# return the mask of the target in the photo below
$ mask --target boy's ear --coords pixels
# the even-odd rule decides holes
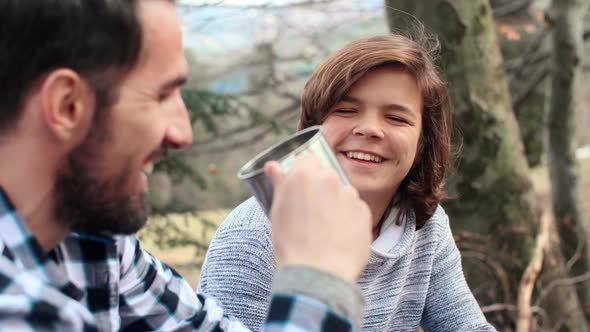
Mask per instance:
[[[94,111],[94,93],[83,78],[79,74],[72,70],[68,69],[57,69],[48,74],[42,83],[40,89],[41,105],[41,109],[46,126],[56,139],[65,142],[72,142],[76,144],[80,140],[86,136]]]

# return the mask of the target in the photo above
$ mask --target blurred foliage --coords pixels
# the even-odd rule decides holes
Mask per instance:
[[[189,113],[190,119],[194,127],[199,126],[205,130],[207,136],[218,136],[223,134],[220,124],[229,116],[239,116],[245,113],[249,120],[246,126],[253,128],[259,125],[263,125],[268,124],[280,131],[281,129],[277,122],[273,118],[266,115],[252,107],[247,103],[241,100],[240,96],[232,95],[227,95],[206,90],[183,89],[182,95]]]
[[[256,130],[262,126],[271,128],[271,132],[280,132],[283,128],[271,117],[267,116],[251,107],[238,96],[225,95],[202,89],[184,88],[181,93],[189,113],[189,117],[195,133],[196,141],[187,151],[169,153],[166,158],[156,165],[155,172],[150,179],[156,182],[151,184],[149,199],[150,203],[152,220],[146,228],[140,233],[140,237],[148,240],[155,248],[164,249],[187,247],[195,248],[195,257],[204,256],[211,238],[218,225],[219,220],[213,221],[209,219],[196,217],[196,202],[192,205],[188,206],[177,201],[171,193],[174,187],[188,182],[189,186],[196,185],[200,190],[205,191],[212,186],[219,186],[220,179],[208,177],[197,169],[194,160],[213,149],[223,148],[225,142],[229,142],[231,137],[249,131]],[[171,216],[175,213],[186,213],[190,213],[180,221],[177,215]],[[240,123],[237,127],[233,125],[227,125],[231,122]],[[162,182],[162,177],[167,180]]]
[[[229,97],[209,91],[201,90],[183,89],[182,96],[186,105],[193,128],[196,126],[204,128],[207,133],[216,134],[219,132],[218,122],[220,117],[226,115],[231,112],[232,108]],[[164,172],[169,176],[174,184],[177,184],[188,178],[188,180],[198,185],[199,188],[204,190],[208,187],[204,176],[193,167],[188,159],[187,155],[183,153],[175,153],[168,156],[156,165],[156,172]],[[163,214],[167,211],[156,211]]]
[[[284,129],[271,117],[267,116],[241,101],[239,97],[226,95],[205,90],[183,89],[182,94],[193,128],[198,128],[199,134],[202,139],[195,143],[202,146],[210,145],[217,138],[222,137],[226,139],[231,135],[261,126],[269,126],[273,133],[279,133]],[[196,184],[203,190],[207,189],[207,183],[204,176],[193,167],[189,159],[191,153],[173,153],[156,165],[156,172],[163,172],[169,175],[175,185],[186,179]],[[249,119],[246,124],[235,129],[222,131],[221,124],[226,123],[229,117],[240,117],[244,112]]]
[[[232,111],[231,98],[221,94],[205,90],[199,90],[185,89],[182,91],[182,95],[189,113],[191,122],[192,124],[201,123],[207,132],[215,134],[219,132],[219,127],[215,120],[221,116],[226,115]]]
[[[216,230],[217,225],[204,218],[198,218],[190,214],[178,221],[178,217],[172,217],[170,213],[190,211],[194,209],[169,202],[171,193],[158,194],[158,191],[170,192],[171,188],[152,188],[150,194],[150,201],[152,220],[139,234],[140,238],[147,241],[162,250],[180,247],[192,247],[195,251],[195,257],[204,256],[211,236],[206,234]],[[231,112],[232,108],[229,97],[205,90],[184,89],[181,93],[187,108],[192,126],[202,128],[209,134],[216,135],[219,131],[220,118]],[[171,181],[176,186],[184,181],[188,181],[195,184],[202,190],[207,190],[207,182],[205,176],[193,166],[188,155],[184,152],[168,154],[165,159],[157,164],[155,170],[156,174],[165,174]],[[196,223],[201,231],[197,233],[191,226]],[[166,196],[163,203],[159,202],[159,196]]]
[[[190,120],[193,127],[198,126],[205,128],[206,131],[213,133],[217,132],[216,118],[226,114],[230,112],[230,104],[227,98],[222,95],[203,90],[190,90],[186,89],[182,91],[182,95],[189,113]],[[207,183],[204,176],[192,165],[186,153],[171,153],[163,160],[156,165],[155,172],[160,173],[165,173],[171,180],[173,184],[178,184],[186,180],[195,184],[202,190],[207,189]],[[152,213],[159,215],[163,215],[172,212],[178,212],[179,208],[172,208],[169,204],[164,206],[161,204],[152,204]],[[153,188],[154,191],[160,188]]]
[[[139,234],[141,241],[146,243],[148,247],[152,246],[160,250],[167,250],[177,248],[192,248],[193,252],[193,257],[200,258],[204,257],[211,239],[218,226],[219,221],[215,222],[208,218],[198,217],[194,214],[168,214],[166,215],[153,216],[148,224]],[[197,265],[203,263],[199,261]]]

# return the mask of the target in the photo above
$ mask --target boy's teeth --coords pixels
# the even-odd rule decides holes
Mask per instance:
[[[352,158],[361,160],[372,161],[378,163],[379,163],[383,160],[380,157],[372,155],[367,153],[357,152],[347,152],[346,154],[348,158]]]

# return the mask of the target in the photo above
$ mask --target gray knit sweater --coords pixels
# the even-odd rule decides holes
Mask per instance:
[[[373,247],[368,266],[357,282],[366,300],[366,307],[362,324],[363,331],[416,331],[420,324],[425,331],[438,331],[495,330],[487,322],[465,281],[462,270],[459,252],[452,237],[447,216],[440,205],[434,215],[419,232],[415,230],[415,220],[407,218],[400,241],[388,252],[380,252]],[[264,321],[271,295],[273,275],[275,270],[269,223],[264,213],[255,200],[251,198],[243,203],[230,214],[218,230],[210,246],[201,275],[199,290],[222,301],[228,314],[235,316],[253,330],[259,330]]]

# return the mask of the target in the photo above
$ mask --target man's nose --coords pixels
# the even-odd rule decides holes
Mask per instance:
[[[188,111],[184,102],[179,93],[177,100],[177,104],[169,119],[170,123],[166,131],[165,139],[166,141],[166,146],[171,149],[181,149],[192,143],[193,137],[192,125],[189,116]]]

